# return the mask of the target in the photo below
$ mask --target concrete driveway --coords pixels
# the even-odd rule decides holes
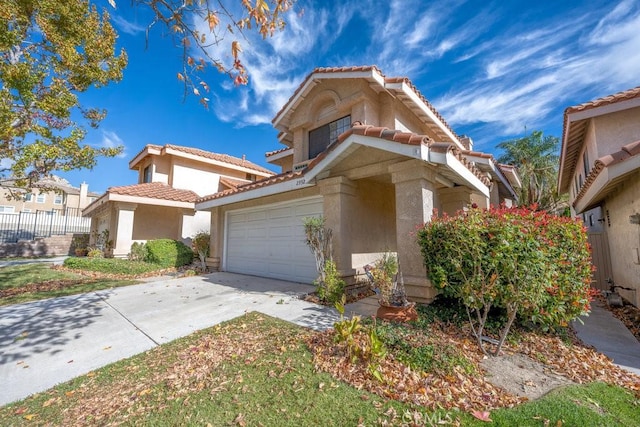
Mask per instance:
[[[204,276],[166,280],[0,308],[0,406],[15,401],[111,363],[145,351],[161,344],[252,311],[257,311],[307,327],[321,330],[332,326],[338,316],[336,310],[303,301],[297,297],[313,290],[313,286],[228,273],[215,273]]]

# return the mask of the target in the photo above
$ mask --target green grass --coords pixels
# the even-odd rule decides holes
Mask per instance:
[[[248,426],[332,426],[379,425],[384,422],[394,425],[409,425],[410,418],[421,420],[414,425],[436,425],[439,420],[460,420],[463,426],[478,426],[487,424],[459,411],[430,413],[418,407],[389,400],[351,386],[313,368],[312,356],[303,343],[303,337],[309,331],[255,312],[218,326],[207,329],[123,361],[108,366],[25,400],[0,408],[0,425],[79,424],[109,424],[169,426],[179,425]],[[513,408],[493,411],[490,415],[495,426],[556,426],[560,420],[563,426],[640,426],[640,408],[638,399],[624,389],[599,383],[559,389],[540,400]]]
[[[121,280],[97,278],[89,278],[70,272],[53,269],[47,264],[39,263],[32,263],[0,268],[0,295],[5,295],[0,298],[0,306],[8,305],[57,297],[71,295],[133,284],[138,282],[131,280]],[[15,293],[18,289],[21,292]]]
[[[621,388],[603,383],[597,382],[579,386],[570,386],[554,390],[539,400],[511,409],[503,409],[495,411],[491,414],[492,426],[508,426],[537,427],[545,425],[554,426],[604,427],[623,426],[640,426],[640,400],[630,392]],[[462,425],[476,426],[487,425],[487,423],[467,417]]]
[[[113,274],[132,275],[136,275],[158,271],[158,272],[166,268],[155,264],[139,261],[130,261],[125,259],[109,258],[72,257],[71,257],[64,260],[63,265],[68,268],[73,269]]]

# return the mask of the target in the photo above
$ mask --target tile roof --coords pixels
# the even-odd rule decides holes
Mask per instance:
[[[576,113],[614,104],[631,99],[640,98],[640,85],[638,87],[620,92],[571,107],[566,108],[564,112],[563,123],[563,137],[561,151],[559,176],[558,181],[559,191],[564,192],[568,191],[574,171],[578,163],[578,157],[580,153],[583,141],[587,131],[587,120],[578,120],[570,123],[569,116]]]
[[[581,104],[576,106],[569,107],[565,110],[565,114],[569,114],[590,109],[612,104],[623,101],[640,97],[640,86],[631,89],[623,91],[604,97]]]
[[[278,116],[285,110],[290,103],[301,91],[307,82],[316,74],[351,72],[357,72],[376,71],[383,76],[382,72],[374,65],[372,66],[356,66],[334,67],[320,67],[316,68],[310,73],[304,79],[287,101],[283,105],[280,110],[276,113],[272,122],[273,123]]]
[[[199,203],[220,198],[234,194],[240,193],[259,188],[291,180],[296,178],[302,175],[303,171],[296,171],[292,172],[287,172],[269,177],[253,182],[238,186],[238,187],[226,190],[199,198],[195,203]]]
[[[251,190],[291,180],[299,177],[316,166],[320,162],[332,151],[352,134],[379,138],[402,144],[414,145],[427,144],[431,150],[442,153],[450,152],[485,185],[489,186],[490,182],[486,175],[465,158],[462,152],[457,147],[452,144],[446,143],[436,143],[427,136],[393,130],[384,127],[380,127],[356,125],[338,137],[338,141],[314,159],[302,170],[280,174],[251,183],[238,186],[237,188],[223,191],[202,197],[197,200],[197,203],[208,201]]]
[[[603,170],[608,167],[621,163],[633,157],[640,155],[640,140],[624,145],[619,151],[601,157],[594,162],[594,166],[586,178],[584,183],[579,192],[576,196],[574,202],[573,201],[574,206],[581,200]]]
[[[406,77],[385,77],[385,83],[403,83],[409,86],[416,94],[426,105],[442,123],[459,141],[460,137],[450,126],[439,112],[435,108],[424,96],[412,82]]]
[[[459,148],[452,144],[444,142],[435,142],[428,136],[394,130],[383,127],[376,127],[368,125],[353,126],[353,127],[342,134],[338,138],[338,142],[317,157],[308,165],[308,169],[314,166],[321,156],[325,156],[335,146],[342,142],[352,134],[375,137],[403,144],[414,145],[426,144],[430,150],[441,153],[450,152],[483,183],[488,186],[491,183],[484,173],[464,157],[463,153]]]
[[[166,184],[158,182],[153,182],[151,183],[147,183],[116,187],[110,187],[107,191],[107,193],[145,198],[149,198],[182,202],[194,203],[199,196],[194,192],[190,190],[175,189]]]
[[[236,166],[243,167],[265,173],[273,174],[273,172],[252,162],[242,158],[239,158],[225,154],[221,154],[207,151],[196,148],[180,146],[171,144],[164,145],[164,149],[171,149],[193,155],[205,158],[228,163]]]
[[[291,149],[291,147],[283,147],[283,148],[265,153],[265,156],[268,157],[284,152]]]
[[[220,179],[220,183],[230,188],[237,188],[238,186],[250,183],[249,181],[245,180],[236,179],[225,177],[221,177]]]

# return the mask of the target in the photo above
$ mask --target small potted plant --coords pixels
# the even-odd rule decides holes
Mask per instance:
[[[380,309],[379,309],[376,317],[391,320],[402,321],[417,320],[417,313],[414,307],[415,303],[410,303],[407,299],[397,256],[392,253],[386,252],[376,261],[372,265],[368,265],[363,268],[371,281],[373,289],[379,296]]]

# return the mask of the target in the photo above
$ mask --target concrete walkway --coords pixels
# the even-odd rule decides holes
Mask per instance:
[[[579,338],[585,343],[592,346],[599,352],[604,354],[612,359],[614,363],[625,369],[640,376],[640,343],[621,321],[614,317],[611,312],[598,301],[592,302],[592,310],[589,316],[581,317],[582,323],[578,321],[573,322],[573,326]]]
[[[337,310],[302,301],[298,297],[313,290],[313,286],[228,273],[215,273],[210,275],[160,281],[66,297],[4,307],[0,307],[0,405],[18,400],[106,365],[142,352],[193,332],[239,316],[246,312],[257,311],[314,329],[330,328],[339,317]]]

